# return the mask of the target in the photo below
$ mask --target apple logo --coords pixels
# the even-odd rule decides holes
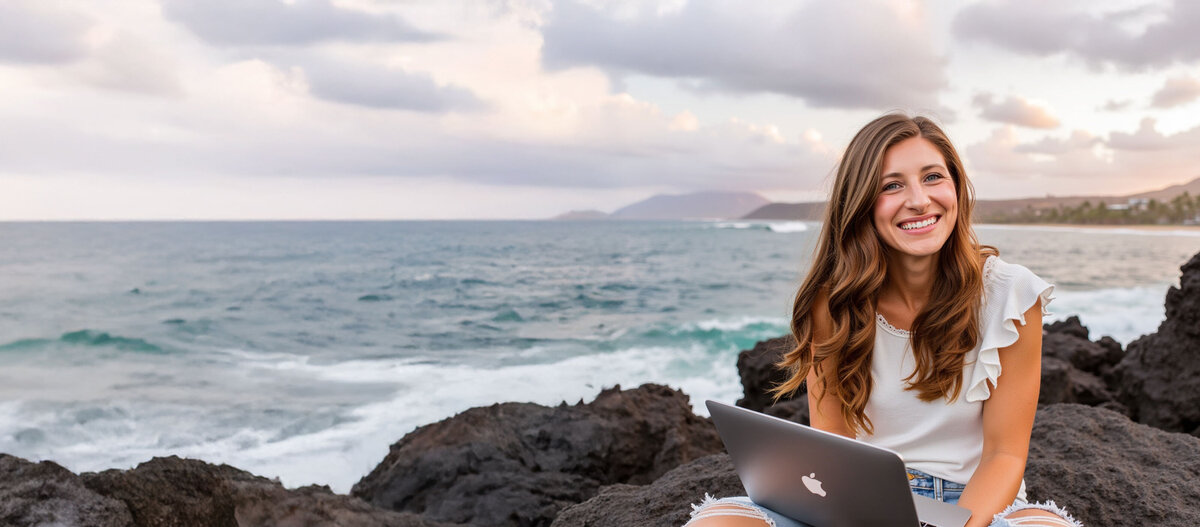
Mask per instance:
[[[812,493],[822,497],[826,497],[826,492],[822,487],[822,481],[815,479],[815,472],[807,476],[802,477],[802,482],[807,489]]]

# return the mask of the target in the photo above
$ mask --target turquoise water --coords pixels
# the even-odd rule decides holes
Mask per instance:
[[[514,400],[552,404],[591,398],[604,386],[659,382],[682,388],[698,402],[705,398],[736,399],[741,393],[734,365],[738,351],[785,332],[791,299],[810,254],[817,224],[730,222],[449,222],[119,223],[0,223],[0,451],[34,459],[53,459],[77,471],[130,466],[155,455],[176,454],[229,463],[295,485],[323,483],[343,492],[385,456],[388,445],[410,430],[474,406]],[[1162,297],[1184,261],[1200,249],[1200,231],[1152,231],[980,226],[981,240],[999,246],[1005,259],[1025,265],[1060,287],[1052,310],[1060,317],[1077,313],[1097,334],[1110,334],[1124,342],[1155,329],[1162,317]]]

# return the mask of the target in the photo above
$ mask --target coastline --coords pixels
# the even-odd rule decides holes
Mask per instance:
[[[1184,231],[1200,233],[1200,225],[1145,225],[1141,224],[1121,225],[1091,224],[1051,223],[977,223],[976,227],[993,227],[1016,228],[1026,227],[1031,228],[1063,228],[1097,230],[1130,230],[1152,232]]]

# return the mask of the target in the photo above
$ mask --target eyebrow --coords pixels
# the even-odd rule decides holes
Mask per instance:
[[[922,167],[918,172],[924,172],[936,168],[940,168],[946,171],[946,168],[939,164],[932,164]],[[900,177],[903,175],[898,172],[893,172],[883,175],[882,178],[885,179],[891,177]]]

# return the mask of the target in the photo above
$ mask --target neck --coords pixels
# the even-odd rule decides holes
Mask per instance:
[[[887,281],[881,293],[890,296],[901,303],[912,312],[919,312],[927,301],[933,286],[938,268],[938,254],[926,256],[916,256],[892,253],[888,258],[888,272]]]

